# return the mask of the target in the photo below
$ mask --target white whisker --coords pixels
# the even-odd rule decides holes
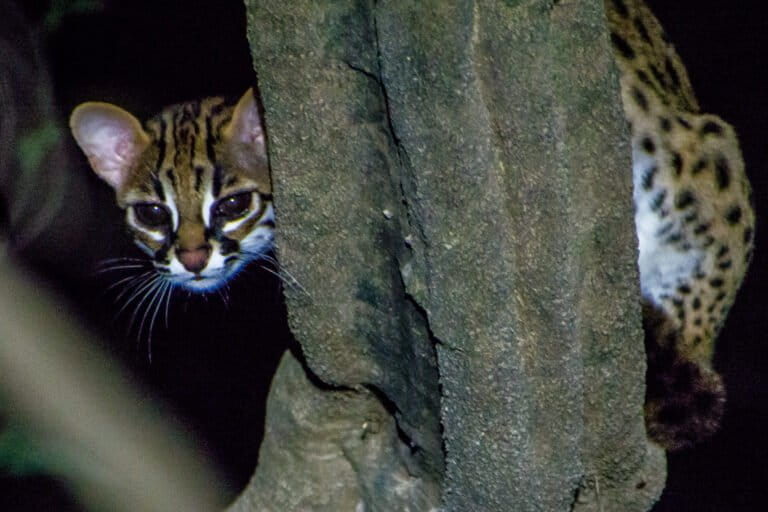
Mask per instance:
[[[132,265],[115,265],[107,267],[102,268],[96,271],[96,274],[101,274],[107,272],[121,270],[136,269],[147,268],[147,265],[140,265],[134,264]]]
[[[111,258],[100,261],[97,266],[102,267],[100,266],[105,266],[116,263],[141,263],[148,264],[148,260],[143,258],[123,257],[118,257],[116,258]]]
[[[298,280],[273,257],[268,254],[264,254],[260,258],[274,265],[278,269],[278,273],[260,264],[260,266],[271,273],[279,277],[284,283],[300,290],[307,295],[311,297],[311,295]]]
[[[226,283],[225,282],[223,287],[216,288],[216,291],[219,296],[222,300],[223,303],[228,309],[229,305],[228,284]]]
[[[172,295],[174,290],[174,286],[172,282],[168,281],[165,310],[164,321],[166,330],[169,326],[168,318],[169,316],[169,307]]]
[[[154,272],[145,272],[137,276],[132,277],[132,281],[128,283],[120,293],[116,296],[115,301],[116,303],[121,301],[122,297],[132,290],[141,285],[145,283],[152,278]]]
[[[166,288],[167,282],[163,280],[160,280],[155,282],[155,286],[144,298],[151,297],[147,303],[137,334],[138,339],[140,340],[144,327],[145,323],[150,312],[154,309],[150,317],[150,322],[148,327],[147,338],[148,357],[151,364],[152,356],[152,351],[151,346],[154,323],[157,313],[159,307],[162,302],[164,292]],[[138,313],[141,303],[137,307],[136,313]]]
[[[268,267],[263,265],[259,265],[262,269],[279,278],[281,282],[285,283],[293,288],[298,289],[307,296],[311,298],[311,294],[289,273],[284,269],[280,269],[280,272],[276,272],[276,271]]]
[[[172,285],[169,281],[165,281],[163,285],[161,294],[160,295],[153,314],[152,315],[149,327],[148,352],[148,356],[150,364],[152,361],[152,352],[151,337],[154,330],[154,324],[160,309],[161,309],[163,301],[167,297],[169,296],[170,290]]]
[[[137,286],[133,293],[127,300],[118,312],[116,316],[120,316],[127,306],[148,289],[150,289],[156,283],[160,276],[156,275],[150,277],[145,281],[141,285]],[[129,329],[130,331],[130,324]]]
[[[138,275],[134,275],[123,278],[114,283],[107,288],[107,291],[117,287],[124,283],[125,283],[129,281],[135,281],[140,279],[147,274],[149,273],[147,272]]]
[[[138,337],[141,337],[148,316],[150,312],[156,304],[158,298],[162,298],[161,292],[164,290],[164,281],[156,281],[155,286],[145,295],[145,299],[148,299],[146,306],[137,334]],[[151,341],[152,330],[150,325],[148,336]]]
[[[162,285],[162,281],[159,278],[152,281],[151,285],[145,293],[143,293],[140,299],[135,306],[133,314],[131,316],[129,323],[129,333],[135,322],[136,318],[145,302],[147,303],[147,313],[154,298],[157,294],[158,289]],[[144,317],[137,333],[137,336],[140,340],[142,329],[143,329],[144,319],[146,319],[146,311]]]

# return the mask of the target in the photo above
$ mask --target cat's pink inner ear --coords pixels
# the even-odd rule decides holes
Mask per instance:
[[[124,110],[111,104],[91,102],[78,106],[71,115],[70,124],[74,137],[88,158],[95,173],[115,189],[119,190],[124,183],[136,161],[149,143],[149,138],[136,118]]]
[[[240,99],[234,109],[231,121],[224,131],[224,135],[226,139],[243,143],[248,145],[255,146],[257,150],[263,150],[264,144],[264,134],[261,119],[252,88],[249,88]]]

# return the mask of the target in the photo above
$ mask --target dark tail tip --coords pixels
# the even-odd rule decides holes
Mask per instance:
[[[718,430],[723,416],[726,394],[720,377],[713,371],[689,361],[679,360],[671,367],[669,372],[651,375],[649,370],[645,410],[646,426],[649,437],[660,444],[668,450],[677,450],[689,447],[710,437]]]
[[[677,450],[687,448],[711,437],[719,428],[723,416],[726,397],[725,389],[721,378],[715,371],[701,363],[689,360],[679,350],[679,330],[670,327],[670,322],[663,319],[663,312],[645,309],[645,334],[647,360],[645,417],[648,436],[668,450]]]

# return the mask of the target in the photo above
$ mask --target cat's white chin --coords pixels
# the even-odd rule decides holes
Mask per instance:
[[[178,280],[173,280],[175,285],[193,292],[199,293],[213,291],[223,286],[228,280],[228,276],[226,277],[209,278]]]
[[[246,262],[243,258],[234,258],[227,262],[215,250],[208,264],[199,274],[190,272],[184,268],[177,258],[173,258],[170,265],[164,268],[165,277],[176,287],[195,293],[206,293],[220,288],[237,275]]]
[[[203,293],[213,291],[223,286],[236,275],[242,265],[237,264],[226,269],[222,269],[217,272],[207,271],[200,275],[196,275],[189,273],[182,275],[172,275],[168,277],[174,286],[196,293]]]

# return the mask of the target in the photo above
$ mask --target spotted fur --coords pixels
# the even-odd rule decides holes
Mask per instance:
[[[716,116],[701,112],[686,71],[655,17],[640,0],[605,0],[611,38],[620,74],[622,101],[632,134],[635,218],[639,244],[639,261],[648,357],[646,419],[649,435],[668,449],[686,448],[716,432],[723,412],[725,393],[721,379],[711,366],[715,341],[750,262],[754,230],[754,215],[750,199],[750,189],[734,128]]]
[[[166,282],[194,291],[214,290],[228,281],[248,262],[261,257],[272,247],[274,219],[263,130],[253,92],[249,89],[236,105],[228,105],[223,98],[210,98],[169,107],[142,125],[132,115],[116,106],[104,103],[85,103],[74,109],[70,122],[74,137],[88,157],[94,171],[115,190],[118,205],[125,210],[126,224],[135,242],[150,258],[156,271]]]

